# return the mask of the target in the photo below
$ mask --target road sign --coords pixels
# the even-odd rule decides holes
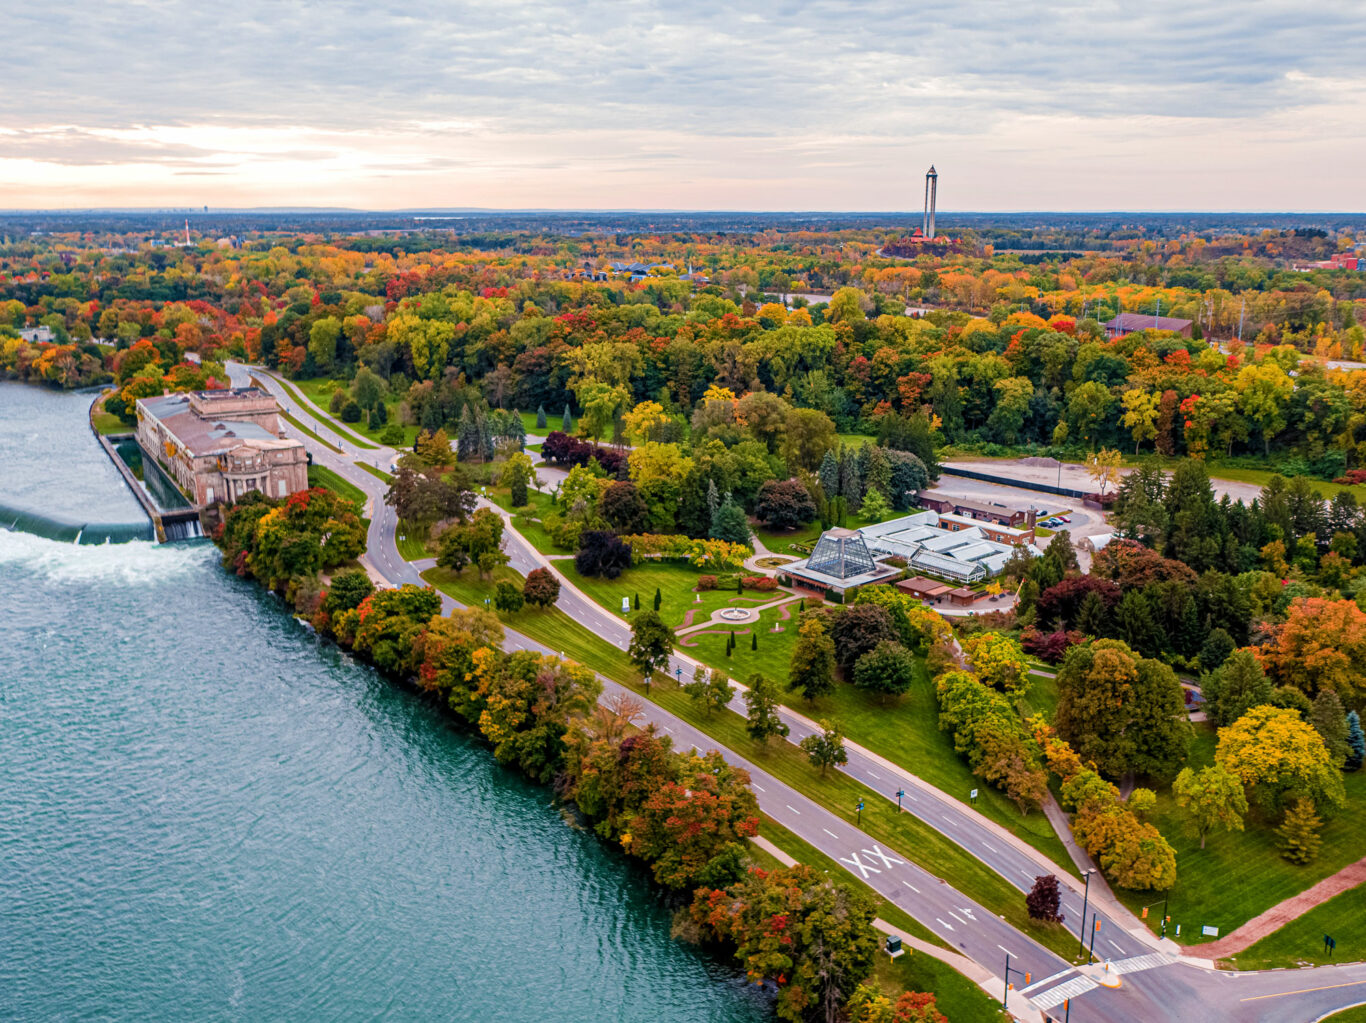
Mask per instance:
[[[1217,937],[1219,934],[1219,928],[1216,926],[1204,925],[1202,928],[1202,936]]]
[[[970,798],[971,802],[975,803],[978,797],[978,789],[975,788],[970,791]]]
[[[622,597],[622,606],[621,611],[624,616],[630,612],[630,600],[626,597]]]

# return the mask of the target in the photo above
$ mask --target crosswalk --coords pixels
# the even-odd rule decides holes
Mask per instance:
[[[1068,970],[1038,982],[1022,991],[1039,1010],[1048,1010],[1060,1004],[1065,1000],[1078,997],[1098,987],[1097,982],[1084,975],[1078,975],[1041,993],[1034,992],[1073,970]],[[1147,954],[1114,961],[1109,964],[1109,972],[1118,975],[1132,974],[1169,965],[1178,961],[1173,957],[1157,951]]]
[[[1029,995],[1030,1000],[1040,1009],[1046,1010],[1055,1007],[1067,999],[1077,997],[1099,986],[1087,976],[1078,976],[1041,994]]]
[[[1172,964],[1176,959],[1161,952],[1154,952],[1149,954],[1116,961],[1110,964],[1110,971],[1121,975],[1135,973]]]

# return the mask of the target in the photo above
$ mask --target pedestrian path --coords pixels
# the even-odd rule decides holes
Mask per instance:
[[[1078,976],[1043,993],[1031,993],[1031,989],[1025,989],[1024,993],[1039,1009],[1048,1010],[1068,999],[1075,998],[1100,986],[1088,976]]]

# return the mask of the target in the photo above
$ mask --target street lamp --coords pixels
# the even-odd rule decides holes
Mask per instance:
[[[1080,956],[1085,947],[1085,927],[1087,907],[1089,896],[1089,881],[1090,877],[1094,872],[1094,868],[1089,868],[1082,873],[1085,881],[1083,909],[1079,926],[1079,948],[1078,955]]]
[[[902,808],[902,798],[904,797],[905,793],[904,789],[900,788],[896,794],[898,802],[898,811],[901,812]]]

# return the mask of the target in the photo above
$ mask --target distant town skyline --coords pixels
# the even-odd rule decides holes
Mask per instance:
[[[483,207],[488,208],[920,211],[926,167],[940,170],[938,211],[1091,210],[1362,211],[1359,169],[1366,161],[1366,74],[1355,43],[1366,35],[1366,7],[1346,0],[1205,4],[969,3],[951,7],[918,2],[669,4],[637,0],[575,8],[534,0],[487,7],[453,4],[378,9],[343,3],[281,5],[252,0],[225,9],[176,0],[108,5],[81,0],[61,8],[28,7],[7,14],[7,87],[0,96],[0,208],[337,206],[364,209]]]

